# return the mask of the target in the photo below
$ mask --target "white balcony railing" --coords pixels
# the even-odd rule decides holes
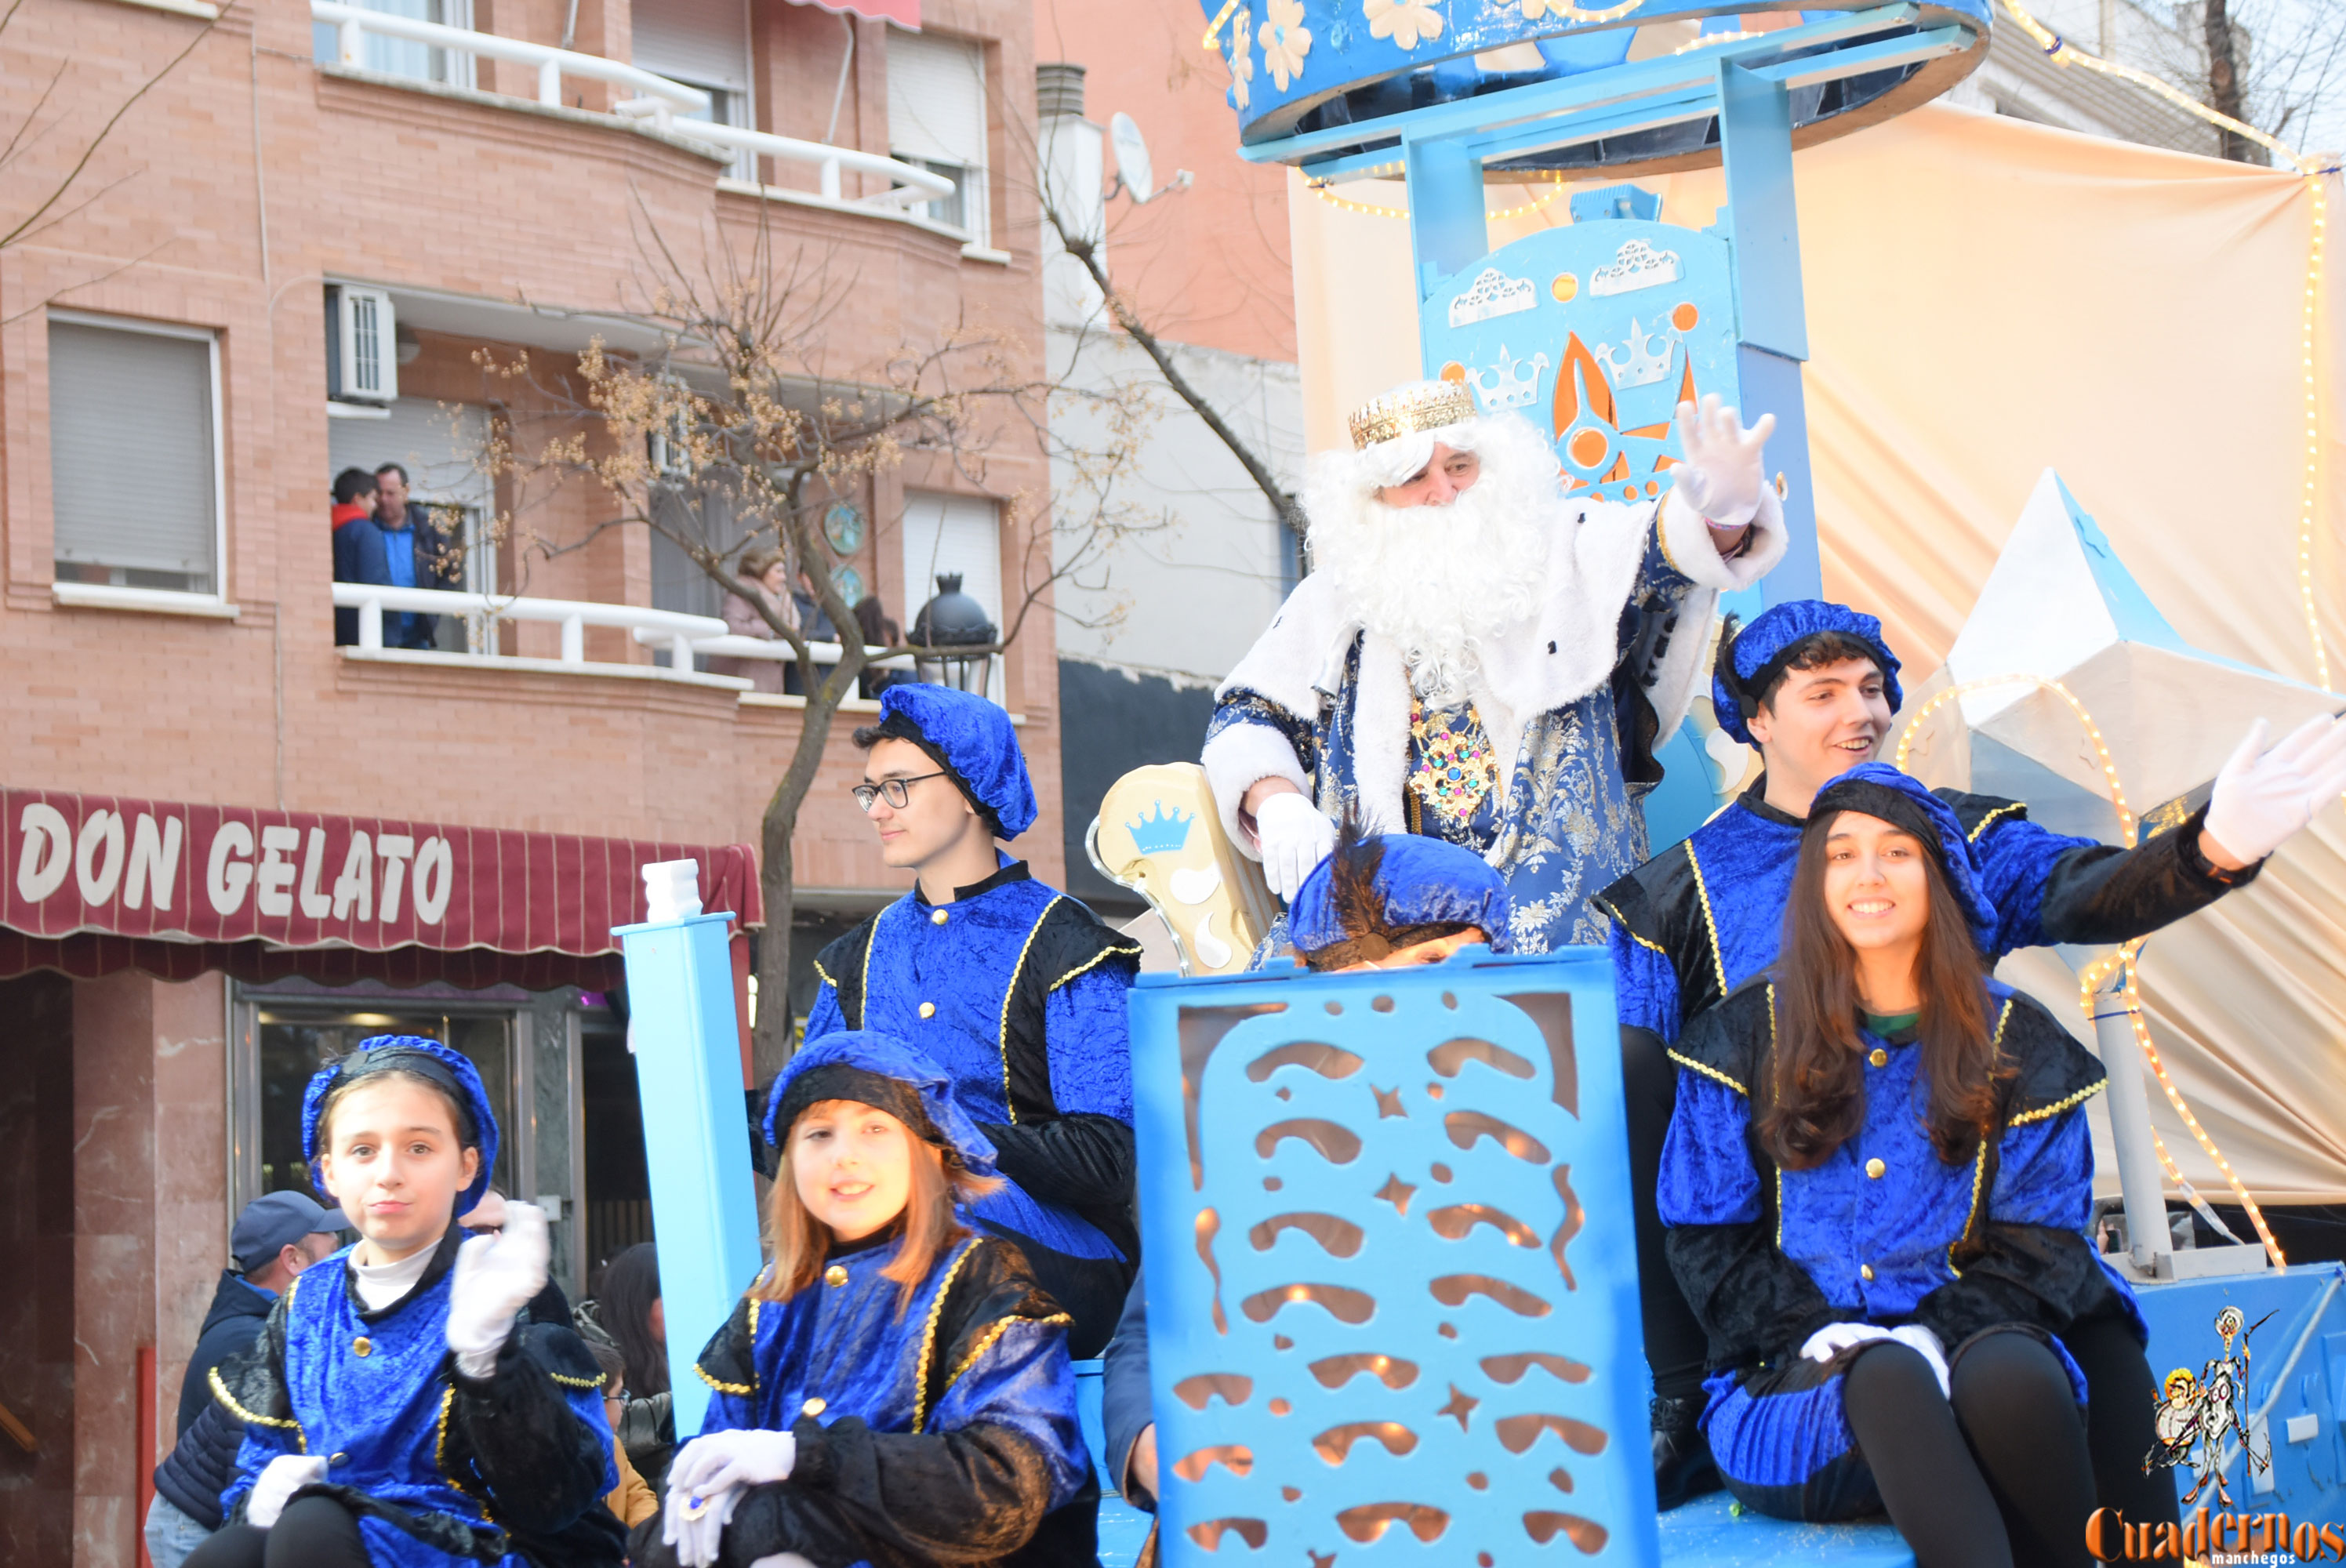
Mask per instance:
[[[639,642],[669,647],[673,670],[691,673],[696,647],[709,641],[754,640],[728,638],[722,619],[642,606],[338,582],[332,585],[333,605],[358,610],[359,649],[372,651],[383,650],[382,619],[384,611],[481,616],[492,623],[502,621],[549,623],[561,626],[559,663],[585,667],[584,630],[589,626],[630,630]]]
[[[626,63],[546,45],[460,28],[330,0],[310,0],[313,20],[336,27],[338,60],[345,67],[364,68],[364,37],[370,34],[422,44],[478,58],[505,60],[536,68],[536,102],[560,107],[565,76],[613,84],[637,95],[616,106],[616,114],[629,120],[649,118],[665,129],[723,149],[750,153],[817,168],[821,197],[841,202],[844,171],[888,179],[892,188],[863,199],[858,205],[888,208],[953,198],[956,186],[952,179],[884,156],[692,118],[711,112],[709,94]]]
[[[694,637],[691,646],[693,654],[701,658],[729,657],[778,662],[792,662],[796,656],[788,641],[729,633],[721,636]],[[888,654],[882,647],[867,646],[867,669],[911,669],[916,656],[909,653]],[[807,645],[813,663],[834,666],[844,653],[840,643],[814,641]],[[659,633],[640,629],[634,634],[638,643],[652,647],[668,639]]]

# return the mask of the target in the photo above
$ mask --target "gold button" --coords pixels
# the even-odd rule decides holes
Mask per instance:
[[[1864,1169],[1870,1179],[1880,1179],[1886,1171],[1885,1162],[1877,1156],[1867,1160]]]
[[[823,1277],[826,1284],[834,1288],[843,1286],[848,1280],[848,1272],[843,1266],[833,1264],[825,1270]]]
[[[933,1003],[923,1002],[918,1006],[918,1013],[921,1018],[925,1019],[932,1017],[935,1012],[935,1006]]]
[[[931,918],[932,923],[940,926],[946,924],[948,921],[948,914],[944,910],[939,909],[933,912]]]
[[[822,1398],[814,1397],[805,1400],[801,1408],[802,1414],[809,1417],[819,1417],[828,1406]]]
[[[1862,1279],[1869,1282],[1874,1279],[1874,1273],[1870,1265],[1862,1263],[1860,1272]]]
[[[1877,1047],[1871,1052],[1868,1059],[1871,1065],[1879,1068],[1886,1066],[1889,1059],[1886,1050]]]
[[[370,1339],[364,1336],[360,1336],[354,1339],[352,1348],[355,1354],[361,1357],[370,1356],[372,1347]]]

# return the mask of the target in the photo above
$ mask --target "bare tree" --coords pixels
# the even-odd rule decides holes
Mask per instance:
[[[2317,125],[2317,116],[2336,112],[2335,99],[2346,83],[2346,7],[2332,0],[2199,0],[2175,7],[2173,25],[2154,19],[2146,29],[2125,29],[2104,43],[2121,61],[2151,69],[2186,90],[2213,111],[2282,142],[2303,145],[2309,137],[2335,134],[2337,127]],[[2273,159],[2270,149],[2251,136],[2221,125],[2215,128],[2221,158],[2262,165]],[[2145,58],[2127,60],[2129,34],[2148,38]],[[2142,15],[2155,19],[2165,14],[2143,5]]]
[[[1013,494],[1004,524],[1016,548],[996,639],[953,648],[961,657],[992,656],[1011,647],[1058,581],[1097,562],[1123,537],[1155,524],[1120,497],[1148,416],[1141,401],[1054,386],[1025,371],[1022,346],[1006,335],[962,324],[885,353],[855,352],[850,373],[833,372],[829,331],[849,286],[834,255],[780,250],[764,220],[745,244],[712,224],[703,262],[688,264],[653,230],[642,247],[650,302],[633,317],[665,345],[654,353],[620,354],[597,341],[579,357],[576,378],[540,375],[525,357],[474,356],[495,376],[530,382],[540,413],[525,417],[507,403],[484,465],[514,484],[493,538],[516,544],[522,565],[578,551],[608,531],[639,527],[665,539],[788,647],[805,700],[797,740],[762,811],[760,878],[768,922],[758,952],[759,1014],[751,1049],[760,1077],[779,1070],[793,1045],[789,986],[794,831],[844,703],[874,661],[929,652],[907,639],[866,645],[821,531],[828,508],[913,455],[946,464],[983,491],[989,449],[1004,436],[1029,437],[1072,478],[1055,497]],[[787,600],[777,605],[740,574],[743,559],[757,549],[782,550],[841,640],[821,645]],[[532,533],[532,492],[583,480],[612,510],[581,537]],[[1089,400],[1107,439],[1084,451],[1053,445],[1048,408],[1055,396]],[[521,427],[532,417],[554,423],[540,440]]]

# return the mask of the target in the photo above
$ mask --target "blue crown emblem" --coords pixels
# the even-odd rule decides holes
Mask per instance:
[[[1195,817],[1176,809],[1168,814],[1162,801],[1153,802],[1155,813],[1126,824],[1138,850],[1143,855],[1178,852],[1184,847]]]

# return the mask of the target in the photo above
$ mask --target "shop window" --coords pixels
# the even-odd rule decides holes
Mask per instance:
[[[984,51],[978,44],[930,34],[910,34],[892,30],[888,36],[889,122],[892,156],[955,180],[957,192],[953,198],[923,204],[918,209],[933,220],[962,231],[975,245],[988,244],[986,121]]]
[[[252,1052],[245,1090],[249,1103],[239,1108],[240,1144],[248,1150],[243,1177],[250,1189],[238,1201],[280,1189],[313,1190],[301,1146],[301,1103],[307,1084],[319,1068],[355,1048],[362,1040],[380,1034],[416,1034],[444,1041],[468,1057],[478,1070],[502,1131],[491,1184],[507,1196],[519,1196],[514,1176],[526,1133],[513,1118],[517,1089],[515,1019],[508,1013],[458,1015],[432,1011],[406,1012],[389,1003],[382,1013],[288,1005],[275,998],[257,998],[250,1025]]]
[[[56,312],[48,319],[49,402],[55,570],[56,581],[210,596],[219,592],[222,500],[217,342],[209,331]]]
[[[581,1033],[582,1129],[586,1276],[591,1281],[611,1258],[633,1245],[654,1239],[647,1161],[636,1063],[621,1029],[587,1027]]]

